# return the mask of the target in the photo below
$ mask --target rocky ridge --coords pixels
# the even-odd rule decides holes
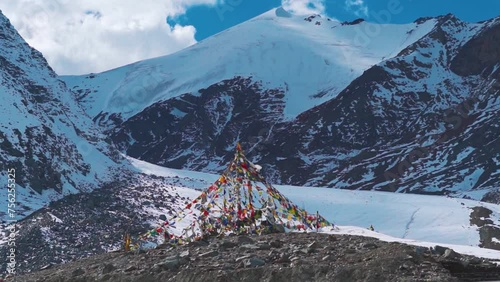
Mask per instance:
[[[162,245],[153,250],[126,253],[118,252],[103,254],[63,265],[50,267],[44,270],[17,277],[15,281],[21,282],[82,281],[315,281],[492,281],[500,276],[500,268],[494,261],[459,254],[450,249],[439,246],[429,248],[410,246],[398,243],[387,243],[372,238],[343,235],[330,235],[318,233],[288,233],[257,236],[232,236],[224,238],[214,238],[177,247]]]

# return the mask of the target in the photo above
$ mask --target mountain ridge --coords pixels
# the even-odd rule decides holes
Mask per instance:
[[[0,111],[2,115],[0,126],[0,174],[6,178],[7,169],[15,169],[17,216],[22,217],[50,202],[70,193],[93,190],[102,182],[110,179],[119,168],[126,168],[127,164],[114,146],[104,141],[106,137],[79,105],[74,96],[51,68],[41,53],[29,46],[17,32],[6,17],[0,12],[0,90],[3,107]],[[2,225],[8,210],[5,204],[0,210]],[[7,189],[2,189],[0,193],[7,198]]]
[[[42,278],[48,281],[102,280],[107,281],[155,281],[168,279],[172,281],[341,281],[349,280],[364,281],[380,280],[401,281],[487,281],[498,277],[500,270],[497,261],[460,254],[448,248],[437,245],[432,247],[415,247],[394,242],[390,243],[364,236],[312,233],[295,233],[279,234],[257,236],[230,236],[223,239],[210,238],[183,246],[171,247],[164,246],[135,254],[118,252],[99,255],[60,266],[51,266],[41,271],[19,276],[17,281],[24,282],[37,281]]]
[[[142,62],[106,73],[79,77],[63,77],[70,87],[88,96],[80,100],[89,109],[104,97],[109,97],[108,102],[121,97],[125,111],[104,102],[92,110],[95,121],[103,126],[120,149],[128,155],[160,165],[211,172],[217,172],[230,157],[233,143],[241,141],[255,161],[265,163],[267,175],[277,183],[356,189],[369,189],[417,193],[446,194],[477,199],[495,200],[499,182],[499,172],[498,129],[495,125],[498,108],[498,57],[493,47],[497,39],[500,17],[478,23],[467,23],[450,14],[433,18],[424,18],[407,25],[376,25],[362,21],[347,26],[317,15],[306,17],[278,17],[276,10],[272,10],[175,54]],[[231,47],[235,50],[250,43],[259,51],[217,58],[217,63],[192,58],[203,58],[214,49]],[[255,54],[274,52],[266,58],[286,56],[287,69],[268,71],[275,64],[264,60],[261,67],[239,63],[253,61]],[[274,28],[279,31],[280,40],[292,46],[307,45],[312,51],[297,49],[258,49],[275,43]],[[181,75],[195,68],[207,68],[210,77],[219,77],[200,85],[200,78],[195,71],[187,78]],[[366,44],[359,44],[363,28],[379,30],[377,36],[369,37]],[[304,86],[305,91],[294,92],[293,85],[287,79],[294,80],[296,84],[315,85],[319,82],[320,87]],[[163,76],[166,62],[176,62],[176,69]],[[480,136],[489,136],[483,149],[475,140]],[[187,81],[188,88],[169,87],[177,81]],[[223,62],[226,75],[220,76],[215,66]],[[305,53],[312,54],[313,60],[294,60]],[[332,63],[339,72],[323,71]],[[229,71],[243,64],[248,71]],[[149,69],[152,73],[141,76],[137,70]],[[241,93],[246,93],[247,105],[241,103]],[[275,73],[286,73],[288,78],[276,78]],[[346,64],[352,69],[343,76]],[[440,136],[452,139],[439,143]],[[242,41],[234,34],[246,34]],[[489,46],[478,52],[476,46]],[[99,86],[106,80],[106,88]],[[470,160],[462,164],[462,157]],[[303,68],[297,73],[289,71]]]

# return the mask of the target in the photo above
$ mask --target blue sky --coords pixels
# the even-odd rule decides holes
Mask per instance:
[[[202,6],[195,6],[187,10],[185,14],[175,19],[167,19],[171,23],[175,22],[184,25],[193,25],[196,29],[196,40],[201,40],[228,28],[281,5],[281,0],[226,0],[227,4],[214,7]],[[390,23],[406,23],[411,22],[420,17],[444,15],[450,13],[454,14],[464,21],[474,22],[489,19],[500,15],[500,0],[396,0],[392,3],[399,3],[397,10],[402,10],[398,14],[391,14]],[[342,21],[355,19],[361,17],[373,22],[378,22],[376,15],[382,11],[387,11],[390,1],[372,0],[326,0],[321,2],[325,5],[326,15]],[[350,1],[358,4],[349,7],[345,4]]]
[[[44,1],[22,0],[0,0],[0,9],[11,21],[16,29],[30,45],[41,51],[53,69],[59,74],[82,74],[104,71],[142,60],[171,54],[194,44],[208,37],[281,5],[296,15],[319,13],[341,21],[349,21],[362,17],[371,22],[386,23],[387,18],[380,19],[377,15],[387,14],[391,7],[398,12],[390,14],[389,23],[409,23],[420,17],[441,15],[453,13],[463,20],[473,22],[489,19],[500,15],[500,0],[142,0],[139,6],[136,0],[57,0]],[[395,9],[390,3],[396,4]]]

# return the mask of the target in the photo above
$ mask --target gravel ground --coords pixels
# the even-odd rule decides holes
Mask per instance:
[[[183,246],[175,247],[164,245],[154,249],[137,253],[129,252],[106,253],[63,265],[53,266],[47,269],[6,280],[19,282],[38,281],[56,282],[102,281],[252,281],[414,281],[493,281],[500,276],[500,267],[489,260],[458,254],[451,250],[438,246],[431,249],[400,244],[383,242],[373,238],[343,235],[329,235],[313,233],[289,233],[285,234],[271,234],[260,236],[234,236],[223,238],[213,238]]]

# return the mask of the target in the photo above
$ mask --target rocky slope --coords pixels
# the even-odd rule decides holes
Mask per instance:
[[[136,253],[115,252],[101,255],[17,277],[15,281],[21,282],[36,281],[172,281],[492,281],[500,276],[500,267],[490,260],[458,254],[451,250],[438,246],[432,248],[416,247],[395,243],[386,243],[372,238],[343,235],[331,235],[312,233],[289,233],[258,236],[232,236],[226,238],[195,242],[188,245],[179,247],[161,246],[154,250]]]
[[[78,104],[74,93],[69,90],[47,63],[42,54],[29,46],[20,36],[4,15],[0,13],[0,100],[2,104],[0,111],[2,118],[0,122],[0,174],[2,179],[7,179],[7,169],[15,169],[16,191],[16,201],[18,205],[15,209],[16,220],[43,206],[51,200],[60,198],[64,195],[95,189],[101,183],[111,179],[116,172],[127,167],[118,151],[106,140],[107,138]],[[0,219],[6,219],[7,205],[1,205],[0,210]],[[7,200],[7,189],[0,189],[0,196]]]
[[[27,216],[31,219],[44,214],[39,221],[52,222],[53,215],[44,213],[42,208],[47,206],[51,202],[72,194],[92,191],[111,181],[119,181],[135,173],[132,167],[83,110],[76,100],[75,93],[71,92],[47,63],[43,56],[24,41],[6,17],[0,12],[0,171],[0,177],[4,182],[0,194],[3,200],[0,206],[0,251],[4,257],[8,239],[12,233],[6,227],[16,221],[18,231],[27,231],[15,238],[18,243],[16,250],[38,250],[18,255],[29,260],[48,258],[56,261],[61,252],[70,257],[75,253],[62,251],[57,244],[50,241],[49,229],[33,228],[30,221],[20,221]],[[15,179],[15,189],[7,189],[7,172],[10,179]],[[59,240],[66,242],[75,238],[60,234]],[[75,224],[71,227],[80,230],[84,225]],[[0,271],[4,273],[6,264],[1,264]],[[90,214],[80,215],[87,219]],[[96,224],[95,228],[102,228],[102,225]],[[66,209],[65,212],[79,212]],[[91,247],[99,249],[107,246]],[[80,255],[94,254],[82,252]],[[75,200],[70,196],[67,201]]]
[[[500,32],[500,18],[478,23],[466,23],[452,15],[421,19],[406,25],[378,25],[361,21],[343,24],[318,16],[299,18],[284,14],[278,8],[173,55],[142,62],[100,74],[81,77],[64,77],[65,81],[80,94],[80,100],[97,123],[106,128],[112,140],[126,153],[137,158],[165,166],[211,172],[218,172],[230,158],[235,142],[240,141],[248,152],[248,156],[263,166],[267,175],[276,183],[417,193],[445,194],[497,202],[500,179],[499,128],[499,92],[500,58],[496,48]],[[212,56],[215,50],[228,50],[223,57]],[[378,30],[376,36],[369,36],[367,30]]]
[[[143,175],[130,175],[117,178],[112,182],[105,183],[98,189],[85,193],[70,195],[49,204],[16,223],[16,229],[20,231],[16,237],[16,257],[18,274],[40,269],[49,265],[54,265],[106,252],[120,247],[123,234],[127,232],[136,236],[145,232],[160,221],[159,215],[170,216],[186,204],[188,196],[193,197],[200,193],[195,190],[178,188],[173,187],[187,185],[187,181],[191,186],[200,188],[210,185],[206,182],[186,178],[161,178]],[[5,244],[0,246],[0,256],[6,256],[9,247]],[[0,273],[4,273],[6,265],[2,264],[0,268]]]

